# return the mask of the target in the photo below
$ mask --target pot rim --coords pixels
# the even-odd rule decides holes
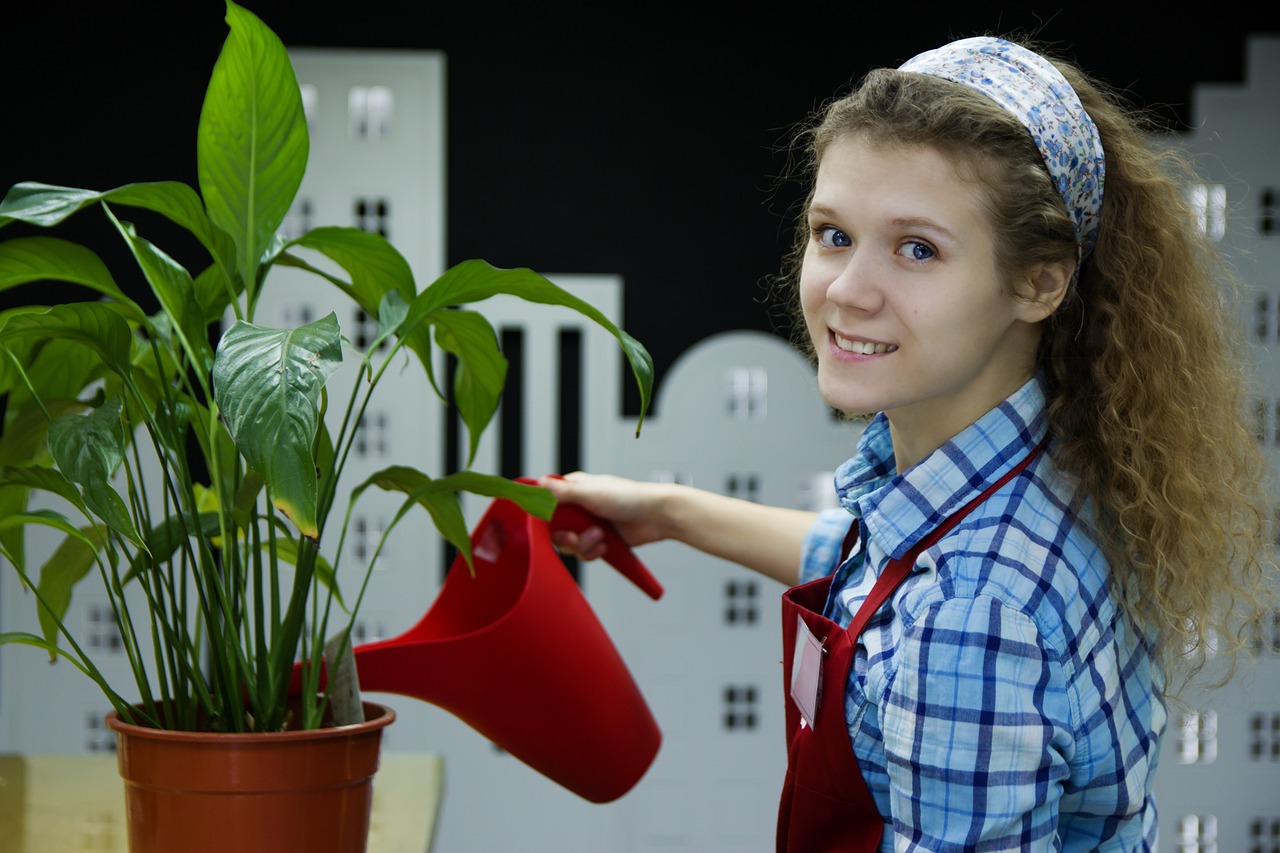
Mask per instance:
[[[312,729],[294,729],[276,732],[232,732],[188,731],[161,729],[129,723],[120,718],[119,713],[113,709],[105,715],[105,723],[108,728],[118,733],[157,740],[184,742],[216,740],[225,743],[263,743],[266,739],[294,742],[313,740],[321,740],[366,733],[381,729],[395,721],[396,715],[392,707],[362,699],[365,717],[363,722]]]

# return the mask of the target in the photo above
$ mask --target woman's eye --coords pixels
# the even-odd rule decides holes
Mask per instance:
[[[819,242],[823,245],[829,247],[847,247],[851,245],[851,241],[847,234],[840,230],[832,226],[823,226],[816,229]]]
[[[900,252],[911,260],[920,261],[928,260],[935,256],[935,252],[928,244],[917,241],[907,241],[900,247]]]

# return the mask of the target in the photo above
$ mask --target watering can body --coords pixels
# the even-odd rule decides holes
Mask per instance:
[[[360,690],[393,693],[419,698],[449,711],[511,755],[591,802],[612,802],[632,788],[650,766],[661,744],[661,731],[630,671],[551,543],[552,529],[604,524],[608,549],[604,559],[656,599],[663,593],[660,585],[610,527],[575,506],[560,505],[550,522],[527,514],[514,502],[496,498],[471,533],[474,574],[461,556],[455,560],[435,601],[414,627],[397,637],[353,647]]]

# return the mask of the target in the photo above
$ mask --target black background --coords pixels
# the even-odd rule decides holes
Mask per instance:
[[[1174,130],[1188,126],[1192,85],[1243,79],[1247,33],[1280,33],[1280,9],[1274,4],[1217,3],[1182,16],[1107,3],[1011,10],[996,4],[770,4],[753,7],[688,4],[675,10],[633,5],[572,6],[539,4],[364,2],[245,1],[288,45],[441,50],[447,55],[447,263],[480,257],[500,266],[527,266],[543,272],[619,273],[625,280],[625,325],[654,355],[658,381],[678,353],[704,337],[730,328],[781,331],[762,286],[789,243],[795,187],[776,187],[787,128],[875,65],[893,65],[950,39],[981,33],[1031,35],[1119,89]],[[0,34],[0,189],[25,179],[102,190],[133,181],[175,179],[195,183],[194,134],[208,76],[226,35],[223,3],[212,0],[9,5]],[[86,235],[97,225],[75,223]]]

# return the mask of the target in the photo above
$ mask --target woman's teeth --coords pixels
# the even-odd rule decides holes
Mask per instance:
[[[850,340],[834,334],[836,345],[842,350],[858,354],[869,355],[896,351],[897,345]]]

